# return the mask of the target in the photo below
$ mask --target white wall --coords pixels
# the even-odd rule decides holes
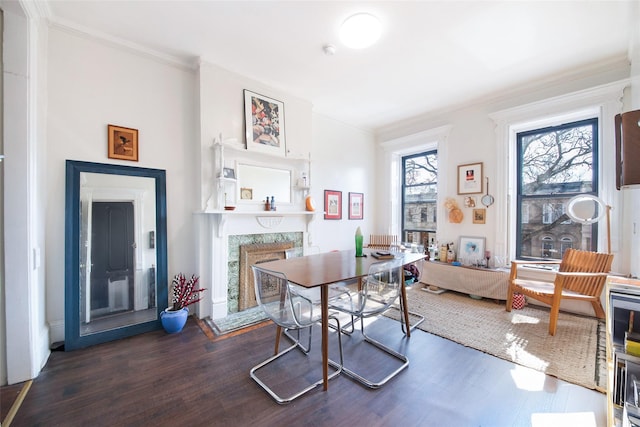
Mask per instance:
[[[308,158],[311,147],[312,134],[311,129],[312,106],[310,102],[270,87],[262,83],[228,71],[209,63],[201,63],[199,70],[200,132],[201,153],[200,157],[202,182],[200,199],[201,209],[205,209],[215,183],[216,172],[214,154],[212,148],[213,140],[221,135],[225,142],[233,138],[240,146],[245,140],[244,109],[244,89],[283,102],[285,117],[285,144],[288,157]],[[234,161],[242,154],[226,149],[225,167],[234,168]],[[265,157],[264,162],[278,162],[282,164],[281,159]],[[260,198],[265,195],[253,195]]]
[[[162,169],[166,169],[167,187],[168,273],[170,278],[179,272],[195,272],[195,253],[192,214],[198,207],[197,195],[193,190],[197,185],[198,156],[196,71],[164,62],[147,55],[104,43],[92,38],[53,27],[49,32],[48,73],[48,117],[47,184],[48,204],[46,225],[47,233],[46,248],[47,318],[52,328],[51,342],[64,340],[64,308],[65,172],[65,159]],[[132,162],[109,159],[107,155],[107,124],[112,124],[139,129],[139,162]]]
[[[322,252],[338,249],[351,249],[355,247],[354,237],[357,227],[361,227],[365,244],[369,241],[369,234],[380,233],[376,228],[378,201],[385,196],[380,193],[375,179],[385,172],[377,170],[374,135],[319,114],[313,114],[313,137],[311,177],[311,194],[315,201],[317,210],[324,211],[324,190],[342,191],[342,220],[324,220],[324,215],[318,215],[312,224],[311,244],[319,247]],[[349,191],[364,193],[364,220],[348,220],[348,195]]]
[[[458,242],[459,236],[464,235],[486,237],[487,250],[502,249],[501,237],[497,235],[498,229],[498,221],[507,221],[506,209],[507,205],[506,192],[497,191],[505,187],[504,183],[496,182],[497,169],[500,162],[507,162],[506,158],[498,158],[496,143],[496,123],[489,117],[492,113],[589,88],[629,78],[629,63],[624,60],[609,63],[597,70],[589,70],[589,74],[562,76],[555,81],[531,86],[511,93],[496,94],[494,98],[478,102],[456,110],[439,112],[412,118],[381,130],[377,138],[380,143],[379,153],[383,152],[383,144],[400,139],[449,124],[451,128],[446,144],[447,162],[439,165],[443,172],[439,177],[438,239],[442,242]],[[495,199],[495,204],[487,209],[486,224],[473,224],[471,218],[471,208],[464,208],[462,197],[457,195],[457,165],[477,162],[482,162],[484,166],[484,174],[490,178],[490,191]],[[442,205],[445,197],[454,197],[463,211],[465,218],[461,224],[448,223]],[[627,258],[631,247],[625,243],[619,249],[625,253],[614,260],[614,270],[624,273],[629,273],[630,266]],[[620,229],[620,236],[615,236],[612,241],[617,242],[619,237],[631,234],[632,224],[628,220],[619,227],[614,223],[613,230]],[[623,210],[626,204],[631,203],[630,192],[622,195],[623,205],[618,209]],[[377,208],[382,210],[390,208],[380,201]],[[607,173],[613,174],[613,164],[609,164]],[[504,212],[497,210],[504,208]]]
[[[2,357],[6,357],[6,372],[3,364],[2,378],[9,383],[20,382],[36,376],[48,357],[49,332],[45,319],[45,289],[44,270],[42,262],[45,232],[44,223],[46,204],[43,185],[46,167],[44,146],[46,141],[44,130],[45,117],[44,102],[46,98],[46,27],[33,9],[31,3],[24,5],[14,2],[0,1],[4,13],[3,50],[3,80],[4,84],[3,131],[6,158],[3,162],[4,174],[4,229],[5,253],[4,311],[3,315],[8,319]]]

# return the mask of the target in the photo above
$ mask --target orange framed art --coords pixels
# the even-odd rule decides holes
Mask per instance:
[[[138,130],[109,124],[108,127],[108,158],[134,161],[138,161]]]

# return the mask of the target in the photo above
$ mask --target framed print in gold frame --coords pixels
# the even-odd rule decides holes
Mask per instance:
[[[108,158],[118,159],[123,160],[138,161],[138,130],[109,124],[108,127]]]
[[[476,163],[461,165],[458,166],[458,177],[457,182],[458,186],[457,193],[460,195],[482,193],[483,171],[483,164],[482,162]]]
[[[479,209],[473,209],[472,214],[472,219],[474,224],[485,224],[486,220],[486,209],[482,208],[477,208]]]

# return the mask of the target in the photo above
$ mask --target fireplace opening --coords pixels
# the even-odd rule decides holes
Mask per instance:
[[[240,267],[239,282],[238,311],[242,311],[257,305],[255,294],[254,279],[251,265],[277,260],[284,259],[286,251],[294,247],[294,241],[288,241],[284,242],[263,243],[240,245]]]

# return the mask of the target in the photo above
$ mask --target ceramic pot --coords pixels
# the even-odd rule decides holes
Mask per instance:
[[[168,308],[163,311],[160,316],[162,325],[166,332],[170,334],[180,332],[183,328],[186,323],[189,312],[186,307],[179,310],[175,311]]]

